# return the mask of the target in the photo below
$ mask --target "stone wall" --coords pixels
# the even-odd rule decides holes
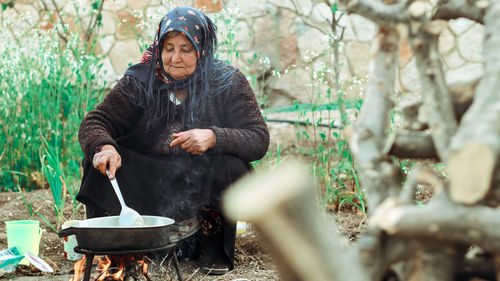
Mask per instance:
[[[102,9],[102,25],[98,51],[105,56],[102,77],[112,83],[123,74],[127,66],[139,60],[143,49],[152,38],[158,19],[174,6],[192,6],[206,11],[216,19],[220,30],[219,40],[223,42],[229,38],[226,34],[234,34],[233,41],[220,49],[232,56],[231,62],[253,77],[253,85],[260,98],[266,95],[268,104],[272,107],[291,105],[294,99],[303,102],[318,101],[317,93],[326,93],[326,86],[318,77],[319,69],[331,73],[332,51],[328,43],[329,21],[332,17],[332,11],[323,1],[305,0],[256,0],[252,1],[236,0],[194,0],[174,1],[152,0],[105,0]],[[483,32],[483,26],[464,19],[457,19],[449,22],[440,39],[440,48],[445,62],[448,83],[466,83],[480,76],[482,71],[481,47]],[[367,77],[371,43],[377,28],[371,22],[357,15],[343,15],[340,24],[345,27],[342,42],[339,47],[342,79],[346,93],[355,96],[360,95]],[[2,17],[25,15],[30,23],[42,29],[54,28],[51,21],[58,20],[52,11],[59,10],[70,30],[75,31],[81,26],[88,25],[93,0],[15,0],[15,7],[2,12]],[[397,87],[400,93],[417,93],[421,90],[412,52],[407,42],[403,41],[400,53],[400,67]],[[76,13],[81,14],[82,22],[75,23]],[[238,42],[234,51],[229,48],[235,46],[234,42]],[[4,4],[10,0],[0,0]]]

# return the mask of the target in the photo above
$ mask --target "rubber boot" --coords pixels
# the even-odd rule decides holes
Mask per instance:
[[[227,273],[232,268],[232,264],[225,252],[224,245],[223,218],[218,213],[212,210],[203,209],[200,213],[199,218],[201,226],[200,237],[200,253],[199,264],[203,272],[212,275],[221,275]]]

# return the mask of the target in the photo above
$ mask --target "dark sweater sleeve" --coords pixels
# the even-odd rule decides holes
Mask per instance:
[[[215,152],[228,153],[236,155],[246,162],[254,161],[263,157],[267,151],[269,144],[269,134],[268,129],[259,107],[252,89],[244,75],[239,70],[234,74],[232,85],[218,100],[217,108],[221,111],[223,127],[212,126],[208,127],[216,134],[216,143],[213,149]]]
[[[107,95],[103,101],[94,110],[87,113],[80,126],[78,134],[80,145],[86,157],[89,158],[93,157],[96,148],[101,145],[110,144],[117,147],[116,139],[125,134],[134,126],[138,114],[139,108],[131,103],[128,96],[123,92],[125,91],[130,94],[136,92],[137,89],[131,78],[122,78]]]

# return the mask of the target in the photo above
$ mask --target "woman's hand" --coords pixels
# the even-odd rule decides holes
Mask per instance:
[[[211,148],[215,146],[216,140],[215,134],[212,130],[208,129],[193,129],[191,130],[185,131],[173,134],[175,140],[170,143],[170,146],[175,146],[180,145],[180,149],[181,148],[192,154],[201,154]]]
[[[120,168],[122,163],[121,162],[121,157],[113,145],[104,145],[101,149],[101,151],[95,154],[93,158],[93,164],[94,168],[98,169],[103,175],[106,175],[106,171],[109,165],[109,176],[108,174],[109,179],[113,179],[115,176],[116,170]]]

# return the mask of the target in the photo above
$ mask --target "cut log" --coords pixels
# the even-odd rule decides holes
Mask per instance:
[[[252,222],[269,243],[272,252],[276,258],[279,269],[285,280],[371,280],[361,265],[358,253],[350,247],[346,238],[340,236],[331,222],[325,218],[325,214],[318,211],[313,202],[313,185],[304,164],[295,163],[281,166],[271,173],[260,172],[258,175],[248,176],[231,188],[223,197],[223,207],[227,216],[232,220],[244,219]]]
[[[444,191],[435,194],[427,206],[402,205],[397,199],[391,198],[386,200],[370,219],[369,223],[374,227],[378,227],[387,232],[390,236],[397,237],[404,237],[416,239],[428,239],[461,244],[465,246],[473,245],[477,245],[481,248],[493,252],[500,252],[500,234],[497,229],[500,229],[500,210],[493,208],[481,206],[466,206],[450,201]]]
[[[500,87],[500,54],[497,50],[500,40],[500,1],[490,1],[490,8],[486,10],[485,21],[485,33],[483,47],[485,66],[484,74],[477,87],[472,105],[463,118],[456,134],[452,139],[451,146],[454,156],[454,163],[450,163],[450,190],[456,195],[452,197],[460,202],[470,204],[475,203],[482,199],[490,188],[491,184],[498,180],[498,161],[500,157],[500,96],[497,91]],[[478,180],[466,188],[463,183],[464,179],[470,182]],[[478,193],[469,198],[465,195],[457,197],[458,193],[471,194]],[[468,179],[458,171],[466,171],[469,166],[467,173]],[[480,160],[481,156],[486,157]]]
[[[450,157],[450,160],[447,168],[450,179],[450,195],[453,200],[465,204],[472,204],[477,202],[483,198],[488,193],[492,181],[492,177],[495,166],[495,156],[492,150],[487,146],[479,142],[470,142],[462,149],[453,153]]]

